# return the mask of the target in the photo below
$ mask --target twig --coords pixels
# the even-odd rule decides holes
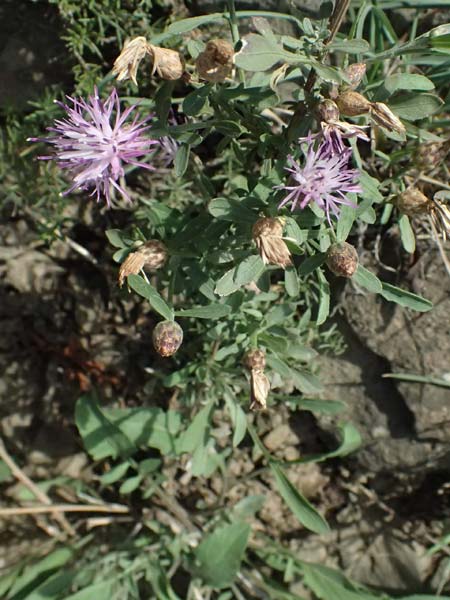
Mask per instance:
[[[421,173],[418,179],[421,181],[432,184],[444,189],[449,190],[450,190],[450,185],[444,183],[440,181],[422,174]]]
[[[55,511],[53,511],[52,502],[45,492],[44,492],[30,479],[14,461],[7,451],[2,439],[0,437],[0,457],[10,469],[14,477],[24,485],[38,500],[49,508],[46,512],[52,513],[55,512],[54,517],[66,532],[70,535],[75,535],[75,531],[63,514],[59,514]]]
[[[29,515],[51,513],[55,513],[55,518],[64,516],[58,513],[72,512],[74,513],[81,512],[114,513],[129,513],[129,509],[127,506],[119,505],[89,505],[67,504],[55,504],[50,506],[46,505],[40,505],[25,507],[0,508],[0,517],[8,516]]]

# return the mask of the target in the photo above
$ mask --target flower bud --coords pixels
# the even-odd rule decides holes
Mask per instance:
[[[400,212],[408,216],[412,216],[424,213],[429,210],[431,202],[420,190],[414,187],[409,187],[395,198],[395,203]]]
[[[256,370],[251,370],[251,401],[249,406],[250,410],[262,410],[266,408],[266,404],[268,395],[270,390],[270,383],[268,379],[262,371]]]
[[[286,244],[282,238],[283,230],[283,225],[281,220],[277,218],[262,217],[256,221],[252,229],[252,237],[256,244],[264,264],[272,264],[277,265],[283,268],[292,264],[290,256],[290,252]]]
[[[154,329],[152,334],[153,346],[158,354],[163,357],[169,357],[176,353],[183,341],[183,331],[179,324],[174,321],[167,321],[167,320],[158,323]]]
[[[354,274],[358,266],[358,256],[355,248],[346,242],[332,244],[329,249],[328,249],[326,263],[331,272],[338,276],[349,278]]]
[[[232,45],[228,41],[220,39],[215,39],[209,41],[206,45],[205,50],[199,54],[196,60],[196,69],[200,78],[207,81],[216,83],[224,81],[232,73],[234,50]]]
[[[118,281],[120,288],[128,275],[139,273],[144,266],[152,270],[156,270],[162,267],[167,260],[168,254],[166,246],[160,240],[149,240],[141,246],[134,252],[130,253],[122,263],[119,270]]]
[[[244,355],[243,360],[243,364],[250,370],[257,370],[264,371],[266,364],[265,352],[259,349],[255,348],[255,349],[250,350]]]
[[[126,79],[130,79],[137,85],[136,75],[139,64],[141,61],[149,51],[149,45],[145,37],[139,36],[125,42],[124,46],[120,54],[114,63],[112,73],[117,76],[117,80],[121,81]]]
[[[338,121],[340,116],[339,109],[337,105],[332,99],[326,99],[319,103],[317,107],[317,111],[320,121],[327,123],[334,122]]]
[[[339,95],[336,99],[336,103],[341,113],[347,116],[357,116],[369,112],[372,103],[359,93],[348,89],[339,94]]]
[[[350,87],[355,90],[361,82],[365,74],[366,70],[366,65],[363,63],[354,63],[350,65],[345,69],[345,74],[349,80]]]
[[[157,46],[149,45],[149,50],[152,56],[153,61],[152,76],[156,72],[163,80],[178,80],[183,76],[185,69],[185,63],[183,58],[180,53],[174,50],[163,48]]]
[[[404,125],[401,121],[390,109],[386,104],[379,102],[375,102],[371,104],[370,113],[372,120],[378,125],[391,132],[395,132],[402,135],[406,132]]]

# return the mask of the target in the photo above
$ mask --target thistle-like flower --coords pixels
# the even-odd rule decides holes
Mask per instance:
[[[62,195],[66,195],[76,189],[91,190],[98,202],[102,193],[105,197],[108,207],[111,203],[111,191],[114,187],[126,200],[131,201],[128,193],[117,181],[125,175],[123,165],[127,164],[152,170],[154,167],[137,159],[151,154],[159,143],[157,140],[146,137],[143,133],[150,127],[145,124],[149,119],[139,120],[139,114],[135,113],[136,105],[131,106],[122,112],[117,92],[114,88],[106,101],[100,100],[96,87],[93,95],[87,100],[67,97],[73,107],[60,102],[56,102],[67,112],[67,118],[55,121],[55,126],[47,129],[57,135],[46,138],[29,138],[29,141],[44,141],[54,145],[56,150],[54,155],[37,157],[43,160],[56,160],[60,168],[68,171],[73,183]],[[129,119],[134,112],[134,118]]]
[[[327,219],[331,224],[330,212],[338,219],[339,213],[339,204],[353,206],[355,205],[346,197],[346,193],[353,192],[357,193],[362,191],[360,187],[356,182],[359,173],[357,169],[351,169],[348,165],[352,152],[351,148],[343,148],[337,153],[330,139],[323,139],[316,149],[312,136],[300,141],[307,146],[305,153],[305,163],[303,167],[289,154],[288,159],[289,167],[284,167],[290,174],[288,185],[278,186],[274,189],[281,189],[289,192],[279,205],[279,209],[290,203],[292,212],[297,208],[302,210],[313,202],[326,213]]]

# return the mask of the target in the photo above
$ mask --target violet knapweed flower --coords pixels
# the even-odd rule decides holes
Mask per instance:
[[[67,119],[55,120],[55,126],[47,129],[57,134],[47,138],[30,138],[30,141],[44,141],[54,145],[56,149],[55,154],[50,156],[39,156],[43,160],[56,160],[60,168],[67,170],[73,182],[72,186],[62,194],[66,195],[76,189],[93,190],[91,195],[95,194],[98,202],[102,192],[109,207],[111,203],[111,192],[114,187],[126,200],[131,201],[128,193],[117,181],[124,176],[124,163],[153,170],[152,166],[137,159],[150,154],[151,148],[160,142],[144,136],[144,132],[150,127],[145,125],[149,118],[140,120],[137,113],[130,122],[129,118],[135,110],[136,105],[131,106],[122,112],[117,92],[114,88],[105,102],[99,98],[97,87],[93,94],[88,100],[67,97],[73,107],[60,102],[56,102],[67,112]]]
[[[339,214],[339,204],[353,206],[355,205],[346,197],[346,193],[362,191],[356,180],[359,173],[357,169],[351,169],[348,165],[352,150],[348,148],[342,148],[338,153],[330,140],[324,139],[315,149],[315,143],[312,136],[300,141],[307,144],[305,155],[305,163],[303,167],[289,154],[287,163],[291,166],[285,168],[290,174],[289,185],[275,187],[278,189],[287,190],[288,194],[279,205],[279,209],[289,203],[293,212],[296,208],[303,209],[311,203],[314,203],[324,211],[330,224],[330,211],[337,218]]]

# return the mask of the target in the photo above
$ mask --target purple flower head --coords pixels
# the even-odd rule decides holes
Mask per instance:
[[[62,194],[66,195],[76,189],[93,190],[91,195],[95,194],[98,202],[102,193],[109,207],[111,203],[111,191],[113,187],[129,202],[130,197],[124,188],[117,181],[124,176],[124,163],[153,170],[152,166],[137,159],[151,154],[151,148],[160,142],[144,136],[144,132],[150,127],[145,125],[148,119],[139,120],[139,115],[135,113],[132,119],[128,119],[136,109],[134,105],[121,112],[119,96],[114,88],[106,101],[100,100],[96,87],[93,94],[88,100],[67,97],[72,106],[57,102],[68,113],[65,119],[55,121],[55,126],[47,129],[57,134],[47,138],[30,138],[30,141],[44,141],[55,146],[55,154],[50,156],[39,156],[43,160],[56,160],[60,168],[67,170],[72,180],[72,186]]]
[[[292,156],[288,156],[289,167],[284,167],[290,174],[289,185],[275,187],[289,192],[279,205],[280,208],[290,203],[291,210],[303,209],[313,202],[324,211],[330,224],[330,212],[337,218],[339,214],[339,204],[355,206],[347,197],[345,193],[362,191],[356,180],[359,173],[357,169],[350,169],[348,165],[352,150],[344,147],[338,151],[332,141],[325,138],[315,150],[315,143],[311,135],[302,141],[307,146],[305,153],[305,163],[303,167],[296,162]]]

